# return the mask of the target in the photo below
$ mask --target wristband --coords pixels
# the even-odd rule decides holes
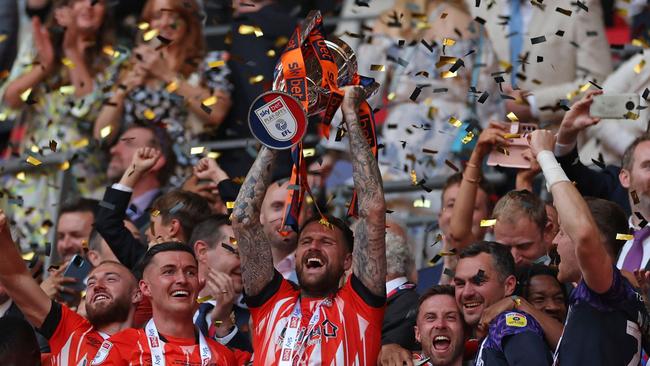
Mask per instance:
[[[548,150],[543,150],[537,154],[536,158],[541,168],[543,173],[546,180],[546,185],[548,190],[550,191],[551,187],[555,184],[563,181],[570,182],[570,181],[563,170],[560,165],[557,161],[552,151]]]

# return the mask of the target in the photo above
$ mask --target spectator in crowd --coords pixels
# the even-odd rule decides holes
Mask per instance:
[[[418,302],[417,321],[415,328],[415,337],[422,345],[422,353],[414,357],[421,362],[429,360],[418,365],[437,366],[461,366],[463,362],[465,336],[468,330],[463,320],[462,314],[455,300],[455,294],[454,287],[449,285],[438,285],[432,287],[423,294]]]
[[[88,143],[91,136],[91,123],[98,112],[103,98],[103,86],[116,72],[110,65],[112,57],[102,51],[104,47],[112,43],[111,9],[103,1],[58,1],[44,26],[38,18],[32,18],[32,30],[37,59],[20,59],[6,82],[2,99],[4,105],[10,109],[2,114],[16,121],[10,136],[10,146],[5,157],[32,155],[34,165],[38,165],[47,156],[59,152],[75,151],[76,158],[70,160],[70,173],[80,179],[73,179],[68,189],[71,193],[94,198],[99,187],[104,186],[106,177],[102,174],[103,154],[94,143]],[[12,197],[21,197],[23,203],[12,208],[12,219],[16,222],[17,240],[24,246],[35,244],[44,246],[48,239],[42,230],[34,230],[47,222],[55,221],[62,188],[57,180],[60,171],[58,165],[52,165],[36,174],[27,173],[23,176],[7,178],[4,185]]]
[[[472,329],[476,329],[483,314],[489,306],[514,293],[516,284],[514,260],[507,247],[494,242],[477,242],[464,249],[460,254],[454,278],[456,300],[466,322]],[[502,312],[488,325],[488,333],[481,343],[476,359],[476,364],[497,365],[550,365],[551,359],[549,350],[546,345],[542,327],[534,317],[519,310]]]
[[[570,302],[570,315],[567,319],[562,337],[554,357],[556,362],[562,364],[583,364],[588,363],[597,365],[638,364],[641,357],[641,335],[648,326],[648,314],[639,296],[614,264],[620,246],[616,237],[621,232],[626,230],[625,215],[616,204],[600,199],[585,201],[563,171],[553,155],[555,137],[550,131],[540,130],[532,133],[530,146],[541,167],[558,209],[561,230],[555,239],[561,259],[558,277],[561,282],[577,282],[578,286],[573,290]]]
[[[386,283],[387,305],[382,328],[382,346],[379,357],[380,365],[400,364],[411,360],[411,352],[416,351],[419,347],[416,342],[413,330],[416,320],[418,295],[415,289],[416,285],[408,280],[407,276],[411,273],[414,265],[410,247],[407,241],[406,235],[402,229],[391,223],[391,227],[386,234],[386,249],[387,271]]]
[[[110,261],[119,262],[119,259],[115,255],[109,246],[99,233],[99,232],[94,229],[91,233],[88,246],[87,258],[94,268],[104,261]],[[125,227],[129,224],[132,225],[129,221],[125,221]]]
[[[0,329],[6,330],[0,334],[0,364],[7,366],[41,366],[41,356],[38,343],[33,330],[27,321],[19,317],[0,317]]]
[[[241,267],[237,243],[234,239],[234,233],[228,217],[224,215],[214,215],[197,224],[188,243],[193,247],[196,254],[198,263],[199,279],[207,284],[198,295],[202,301],[194,318],[194,322],[204,335],[213,337],[222,344],[253,353],[248,328],[249,313],[242,301],[242,284]],[[234,312],[234,320],[230,317]]]
[[[634,238],[626,242],[616,262],[617,268],[632,271],[647,267],[650,262],[650,250],[647,249],[650,244],[650,226],[643,226],[650,216],[650,175],[647,168],[650,158],[650,134],[646,133],[639,136],[626,148],[623,157],[621,167],[608,166],[598,171],[587,168],[579,161],[576,146],[576,138],[579,132],[594,124],[600,120],[589,115],[589,109],[594,97],[600,92],[592,92],[575,104],[565,116],[560,127],[554,149],[555,156],[563,169],[571,180],[576,182],[576,187],[583,195],[597,197],[614,201],[626,210],[629,215],[629,227],[634,230]]]
[[[52,365],[72,365],[89,364],[105,338],[109,335],[130,327],[135,310],[135,304],[140,301],[141,295],[137,288],[135,279],[128,269],[118,263],[106,262],[93,269],[88,277],[85,302],[88,319],[81,317],[66,306],[51,300],[39,287],[26,267],[10,235],[7,216],[0,211],[0,250],[4,253],[0,258],[0,281],[9,295],[31,324],[44,336],[49,340],[52,353]]]
[[[558,123],[562,117],[562,110],[559,106],[561,100],[571,99],[567,95],[579,94],[581,87],[590,81],[602,82],[612,70],[612,62],[606,37],[600,1],[594,0],[585,1],[582,7],[573,5],[570,0],[562,0],[551,6],[539,6],[530,2],[506,1],[492,3],[487,1],[476,3],[467,1],[473,17],[478,17],[488,33],[498,59],[501,63],[503,72],[499,74],[505,92],[515,99],[506,99],[506,112],[513,112],[521,122],[539,121],[541,123]]]
[[[95,219],[95,214],[98,208],[98,201],[90,199],[80,198],[63,204],[60,210],[58,221],[56,228],[56,249],[58,257],[61,261],[67,262],[76,254],[84,254],[83,250],[88,248],[88,243]]]
[[[184,182],[183,189],[197,194],[206,199],[210,203],[213,213],[218,214],[224,214],[228,213],[227,203],[235,201],[240,185],[232,181],[227,174],[217,163],[213,158],[205,157],[200,160],[193,169],[193,174]]]
[[[115,199],[126,200],[128,208],[124,209],[128,217],[138,228],[143,234],[149,224],[150,217],[147,213],[153,201],[162,194],[162,188],[167,185],[174,172],[174,166],[177,161],[173,152],[169,136],[164,129],[150,125],[134,125],[124,131],[117,142],[110,150],[111,156],[107,170],[108,178],[117,183],[112,185],[108,190]],[[156,164],[146,171],[139,174],[137,179],[130,179],[132,185],[128,186],[118,183],[132,165],[132,160],[136,150],[144,147],[155,148],[161,152],[161,157]]]
[[[197,135],[192,131],[196,128],[200,130],[221,124],[231,105],[230,95],[232,87],[228,79],[230,71],[226,63],[228,55],[221,51],[205,52],[205,48],[200,7],[195,0],[176,1],[172,0],[148,0],[144,7],[141,19],[148,27],[141,44],[134,49],[129,62],[123,65],[119,73],[119,80],[115,82],[110,102],[104,105],[94,125],[95,138],[107,138],[112,142],[123,129],[140,121],[164,123],[173,142],[174,151],[179,164],[178,174],[183,177],[194,163],[189,153],[189,142]],[[172,185],[179,187],[182,182],[177,180],[180,176],[172,176]],[[196,118],[201,124],[197,127],[191,127],[191,118]],[[147,35],[154,31],[154,37],[150,42]]]
[[[242,270],[246,299],[254,324],[255,365],[279,365],[282,356],[288,353],[290,361],[331,363],[335,358],[347,363],[376,364],[380,346],[380,325],[384,315],[386,270],[385,253],[385,208],[382,183],[378,167],[358,121],[358,109],[362,99],[361,87],[344,87],[345,95],[342,106],[353,158],[354,182],[358,195],[359,220],[354,234],[342,221],[330,216],[312,218],[303,225],[299,234],[296,256],[296,269],[301,288],[295,288],[276,271],[270,260],[271,250],[259,220],[263,197],[271,181],[276,151],[262,148],[242,187],[233,212],[233,225],[242,260]],[[300,327],[309,325],[318,335],[319,346],[315,347],[306,334],[311,334],[310,329],[292,343]],[[344,272],[352,267],[353,272],[343,287],[338,288]],[[359,329],[359,316],[367,326]]]
[[[239,364],[230,350],[219,343],[199,333],[197,338],[195,325],[192,320],[199,288],[197,260],[191,248],[187,245],[175,242],[166,242],[154,246],[147,251],[140,264],[139,272],[143,274],[139,284],[142,294],[152,302],[153,318],[149,320],[144,329],[130,328],[116,334],[103,343],[93,362],[97,364],[115,366],[127,365],[142,360],[149,363],[169,364],[188,363],[205,365],[232,366]]]
[[[2,30],[6,37],[4,41],[0,43],[0,71],[11,70],[17,52],[18,34],[19,27],[18,6],[18,0],[2,0],[0,3],[0,19],[2,19],[3,26]]]

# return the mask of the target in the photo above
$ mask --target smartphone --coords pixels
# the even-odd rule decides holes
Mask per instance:
[[[590,107],[590,115],[594,117],[612,119],[629,119],[628,114],[630,112],[638,115],[638,109],[640,101],[640,95],[633,93],[627,93],[623,94],[605,94],[594,96],[593,101]]]
[[[487,165],[492,166],[497,166],[521,169],[530,169],[530,162],[523,158],[523,152],[529,148],[529,145],[525,135],[531,133],[537,129],[537,125],[532,123],[526,123],[512,122],[509,133],[518,136],[510,139],[512,143],[504,149],[502,148],[496,148],[488,155]]]
[[[71,284],[65,284],[64,286],[71,288],[76,292],[82,292],[86,287],[85,280],[92,268],[91,264],[81,256],[75,255],[70,262],[67,267],[63,274],[64,277],[71,277],[76,279],[76,282]],[[62,293],[62,297],[66,303],[70,303],[75,300],[73,295],[65,293]]]

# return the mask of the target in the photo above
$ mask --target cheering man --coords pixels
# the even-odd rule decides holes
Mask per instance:
[[[95,268],[88,276],[85,303],[88,320],[79,315],[65,306],[50,300],[30,274],[11,237],[5,214],[0,210],[0,253],[0,282],[30,323],[49,340],[52,356],[51,364],[55,366],[64,366],[89,365],[102,342],[111,335],[131,326],[136,304],[140,301],[141,295],[137,288],[136,280],[127,268],[116,262],[104,262]]]
[[[350,143],[354,184],[358,197],[359,219],[354,233],[340,220],[333,217],[318,217],[308,220],[300,229],[296,254],[296,268],[301,288],[295,287],[274,270],[269,243],[259,219],[262,200],[271,180],[275,151],[262,148],[240,191],[233,212],[233,228],[239,245],[245,294],[253,321],[253,347],[255,351],[254,364],[259,366],[305,364],[375,365],[381,343],[381,330],[384,311],[386,267],[385,250],[385,203],[379,169],[366,138],[358,113],[362,100],[360,87],[346,87],[342,108]],[[339,284],[346,270],[352,267],[353,273],[340,289]]]

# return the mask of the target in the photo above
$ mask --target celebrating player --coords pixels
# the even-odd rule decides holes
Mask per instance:
[[[303,225],[299,233],[296,261],[297,274],[301,287],[297,288],[283,278],[273,267],[270,247],[259,220],[261,204],[272,174],[275,151],[262,148],[242,187],[233,211],[233,228],[239,245],[246,298],[253,320],[253,346],[255,350],[254,365],[330,364],[361,365],[375,365],[380,347],[381,328],[384,310],[386,266],[385,255],[385,205],[379,169],[362,129],[358,112],[361,101],[361,89],[357,87],[346,87],[342,108],[350,142],[354,184],[358,197],[359,220],[354,233],[340,220],[332,217],[311,219]],[[340,289],[339,284],[344,274],[351,266],[354,272]]]

